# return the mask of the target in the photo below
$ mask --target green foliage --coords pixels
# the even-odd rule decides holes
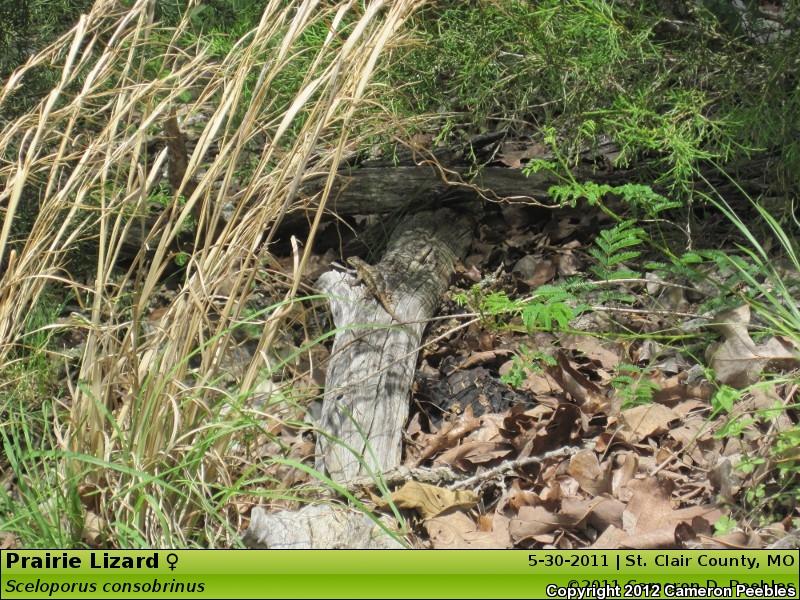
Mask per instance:
[[[542,0],[537,2],[480,0],[471,3],[433,2],[411,20],[418,42],[393,49],[390,62],[381,72],[369,110],[379,105],[402,117],[425,117],[440,141],[506,126],[541,135],[555,158],[529,162],[526,172],[549,170],[562,178],[549,194],[561,206],[595,205],[618,221],[598,235],[589,252],[595,284],[582,277],[536,289],[531,297],[517,300],[476,286],[456,298],[497,327],[523,327],[527,332],[565,330],[592,303],[635,300],[620,290],[619,279],[642,277],[628,265],[641,260],[646,246],[655,247],[654,230],[639,219],[664,220],[664,213],[698,201],[714,206],[739,232],[736,251],[665,249],[665,256],[646,265],[667,280],[712,281],[719,291],[696,310],[702,314],[746,301],[753,309],[760,334],[800,338],[799,286],[774,266],[775,247],[800,271],[792,222],[751,200],[756,216],[761,217],[772,246],[720,196],[703,191],[713,188],[706,177],[715,164],[735,166],[738,159],[761,156],[765,188],[781,202],[800,182],[800,97],[796,59],[800,51],[800,35],[755,44],[728,2],[695,3],[683,14],[673,15],[659,3],[614,2],[610,0]],[[0,434],[6,461],[19,480],[17,496],[0,497],[0,530],[20,533],[28,544],[54,547],[80,544],[83,511],[76,486],[83,474],[63,468],[76,462],[88,471],[101,467],[132,501],[108,527],[120,546],[148,546],[138,520],[169,521],[166,507],[175,514],[222,515],[231,497],[257,487],[249,476],[210,492],[201,484],[185,486],[227,444],[233,431],[250,431],[231,443],[266,434],[256,421],[239,413],[204,424],[182,447],[187,451],[139,471],[137,458],[122,451],[105,462],[63,454],[51,426],[58,419],[53,365],[46,353],[49,336],[43,328],[58,317],[52,305],[33,312],[20,354],[2,372],[6,393],[2,400]],[[258,23],[265,0],[209,0],[194,4],[188,15],[189,30],[174,41],[171,30],[190,4],[187,0],[158,0],[144,67],[146,78],[162,78],[173,71],[175,56],[202,48],[216,67]],[[0,0],[0,74],[6,76],[35,50],[65,31],[92,0]],[[285,68],[270,80],[267,113],[278,116],[294,100],[297,90],[327,66],[313,60],[329,33],[330,21],[320,20],[304,31]],[[745,457],[739,470],[750,472],[767,462],[775,466],[777,485],[796,501],[800,434],[797,428],[777,433],[766,457]],[[632,183],[622,185],[576,180],[571,171],[606,135],[620,146],[612,166],[638,168]],[[611,383],[626,407],[651,402],[657,387],[644,368],[623,364]],[[59,75],[56,66],[38,68],[3,109],[4,119],[41,99]],[[522,347],[502,380],[521,386],[527,374],[555,363],[551,355]],[[742,392],[722,386],[712,398],[713,417],[730,415]],[[743,435],[757,423],[751,415],[728,419],[716,434],[720,437]],[[255,93],[259,72],[253,68],[236,108],[238,119]],[[747,490],[747,501],[754,507],[766,502],[775,489],[760,483]],[[163,543],[185,545],[180,521],[164,527]],[[161,186],[147,200],[164,208],[175,201],[168,187]],[[257,49],[253,64],[266,63],[274,53],[279,36]],[[106,430],[122,436],[123,426],[106,410]],[[791,2],[785,27],[797,32],[797,6]],[[239,177],[246,181],[253,165],[240,164]],[[174,262],[185,265],[192,257],[178,252]],[[22,203],[36,209],[36,190]],[[302,112],[290,127],[298,131],[305,117]],[[193,94],[187,90],[177,101],[190,103]],[[81,134],[92,134],[91,127],[78,123]],[[609,209],[622,203],[621,217]],[[158,136],[157,122],[146,135]],[[736,524],[720,521],[720,531]],[[149,396],[135,401],[136,411]]]
[[[578,315],[581,308],[576,306],[576,297],[563,286],[556,286],[548,285],[539,287],[531,300],[523,304],[521,312],[523,323],[528,331],[540,329],[547,331],[554,329],[566,329],[571,321]]]
[[[192,32],[196,35],[203,35],[211,37],[212,46],[216,45],[221,53],[214,56],[224,56],[236,41],[248,31],[257,25],[267,0],[205,0],[201,2],[195,2],[188,14]],[[158,0],[153,18],[167,26],[176,26],[190,5],[189,0]]]
[[[711,400],[712,408],[712,418],[722,413],[730,413],[735,402],[740,398],[741,392],[738,390],[728,386],[723,385],[716,391]]]
[[[24,346],[19,348],[13,361],[9,361],[0,371],[0,443],[3,448],[0,471],[14,474],[16,494],[0,493],[0,530],[17,533],[24,541],[26,546],[45,548],[50,547],[75,547],[80,545],[80,534],[83,524],[81,505],[75,478],[64,481],[57,461],[37,459],[34,454],[45,448],[56,448],[61,443],[53,431],[53,424],[58,422],[57,410],[59,393],[57,364],[49,356],[52,331],[44,328],[57,320],[62,304],[46,294],[31,310],[25,326]]]
[[[770,523],[782,518],[795,507],[800,499],[800,462],[796,452],[800,438],[800,427],[792,426],[785,429],[773,432],[771,427],[772,435],[763,438],[766,443],[760,445],[757,454],[743,454],[735,467],[742,477],[751,476],[751,483],[743,489],[742,499],[744,506],[759,522]],[[748,413],[735,410],[736,403],[750,391],[758,387],[770,389],[776,382],[791,386],[797,384],[797,376],[781,381],[774,380],[757,384],[748,390],[738,390],[722,385],[712,399],[712,418],[727,414],[727,420],[716,430],[714,437],[722,440],[742,436],[763,436],[763,424],[773,423],[787,408],[777,397],[773,406]]]
[[[613,227],[602,231],[595,240],[595,246],[589,250],[590,255],[596,260],[596,264],[590,267],[591,271],[602,280],[609,281],[617,279],[640,277],[640,274],[625,267],[624,263],[640,257],[641,251],[637,248],[641,246],[646,235],[643,229],[636,227],[634,220],[627,220],[619,223]]]
[[[745,502],[752,506],[761,504],[764,500],[767,493],[766,490],[766,486],[762,483],[760,483],[748,488],[744,491]],[[743,461],[743,464],[751,465],[751,469],[755,467],[758,462],[764,462],[754,459]]]
[[[758,232],[743,220],[724,199],[706,196],[707,200],[721,211],[736,228],[746,243],[738,244],[739,254],[716,251],[709,254],[720,269],[730,273],[728,286],[732,293],[736,292],[748,303],[755,314],[766,323],[769,330],[795,340],[800,340],[800,309],[796,301],[800,287],[798,276],[800,269],[800,251],[795,233],[786,229],[759,203],[747,196],[758,217],[758,221],[765,225],[763,232]],[[786,263],[786,268],[782,271],[776,268],[776,262],[763,241],[766,237],[771,240],[775,249],[773,253],[779,254]],[[787,269],[794,274],[786,273]]]
[[[476,117],[478,126],[493,118],[528,119],[540,113],[536,107],[544,104],[555,113],[570,105],[585,106],[614,87],[621,64],[633,54],[645,58],[653,55],[653,48],[648,38],[649,26],[630,28],[623,25],[624,11],[611,3],[582,0],[550,0],[534,3],[515,1],[510,2],[444,3],[434,5],[418,14],[415,23],[421,42],[392,74],[395,84],[405,86],[407,101],[412,112],[435,112],[443,108],[449,114],[447,131],[463,123],[467,114]]]
[[[22,64],[32,55],[72,27],[81,13],[88,11],[94,0],[0,0],[0,82],[4,83],[13,70]],[[0,123],[30,107],[58,81],[60,72],[56,67],[43,66],[36,69],[25,79],[24,86],[20,87],[3,106],[0,112]]]
[[[616,166],[648,165],[654,182],[672,191],[675,201],[690,201],[702,167],[709,159],[725,163],[766,152],[777,153],[782,159],[771,165],[776,186],[786,191],[800,182],[800,95],[795,58],[800,52],[800,35],[773,35],[765,42],[755,38],[749,28],[743,35],[742,16],[732,9],[722,10],[657,3],[613,2],[609,0],[546,0],[538,2],[480,0],[472,3],[433,3],[414,17],[413,24],[419,41],[388,70],[388,89],[398,91],[386,105],[404,115],[441,114],[436,130],[441,140],[467,129],[480,131],[520,123],[551,126],[565,135],[557,142],[570,165],[577,164],[582,150],[593,147],[602,134],[619,143],[620,153],[613,159]],[[789,2],[782,25],[787,31],[797,31],[800,21],[797,2]]]
[[[736,520],[726,515],[722,515],[714,524],[714,529],[715,535],[721,536],[729,534],[733,532],[737,528],[737,524]]]
[[[557,365],[557,361],[551,354],[538,350],[533,350],[522,344],[513,358],[511,367],[508,372],[501,376],[501,381],[514,388],[520,388],[524,382],[529,373],[537,373],[542,371],[545,367]]]
[[[181,267],[185,266],[188,262],[190,258],[189,254],[185,252],[177,252],[174,257],[174,262],[177,266]]]
[[[59,547],[82,547],[80,535],[83,524],[83,512],[78,491],[77,478],[73,477],[66,482],[61,474],[59,461],[50,459],[42,460],[35,455],[43,449],[57,448],[59,443],[53,433],[54,411],[53,403],[47,402],[35,407],[26,402],[24,397],[14,394],[4,395],[0,408],[4,417],[0,430],[0,442],[3,448],[2,470],[14,473],[16,494],[0,493],[0,527],[3,531],[16,534],[26,547],[46,548]]]
[[[91,7],[93,0],[0,0],[0,78],[5,78],[12,70],[25,61],[30,54],[52,40],[74,24],[80,14]]]
[[[618,373],[611,381],[613,387],[622,400],[622,408],[629,408],[635,406],[652,403],[654,393],[661,388],[649,378],[645,370],[632,364],[620,364],[617,369]]]
[[[494,292],[483,294],[479,286],[473,286],[469,294],[460,294],[455,297],[457,304],[469,306],[481,314],[484,319],[497,323],[499,318],[519,316],[527,331],[543,330],[548,331],[562,329],[566,329],[571,321],[585,310],[586,306],[578,302],[577,298],[567,285],[545,285],[538,288],[531,298],[514,300],[503,292]]]
[[[661,87],[656,79],[632,97],[622,96],[617,97],[610,108],[590,112],[591,118],[599,118],[604,128],[620,144],[620,153],[614,162],[619,166],[628,166],[649,153],[655,153],[658,158],[653,165],[659,174],[654,183],[664,184],[686,197],[690,195],[690,187],[701,163],[712,158],[726,161],[732,156],[737,145],[733,129],[726,120],[709,116],[709,100],[706,92],[699,90],[667,90],[658,96],[653,96],[656,87]]]
[[[648,185],[631,183],[615,186],[597,183],[592,181],[578,182],[571,173],[569,161],[560,151],[555,130],[550,126],[543,128],[543,139],[553,152],[556,160],[533,159],[523,169],[523,173],[529,176],[540,171],[548,171],[565,182],[550,187],[548,192],[554,202],[561,206],[575,207],[580,200],[584,200],[591,206],[598,206],[609,212],[604,205],[607,197],[614,196],[622,200],[630,213],[635,217],[645,216],[654,218],[664,211],[681,207],[682,203],[676,200],[671,200],[656,192]]]

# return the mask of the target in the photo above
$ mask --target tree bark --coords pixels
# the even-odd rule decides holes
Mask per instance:
[[[474,177],[470,179],[466,168],[453,168],[443,172],[429,165],[408,166],[363,168],[340,172],[326,207],[330,211],[342,216],[376,214],[384,214],[405,209],[413,211],[429,205],[450,190],[457,189],[471,190],[477,188],[490,199],[514,199],[522,201],[543,201],[547,199],[549,187],[557,182],[551,174],[536,173],[526,177],[520,170],[501,167],[485,167]],[[324,180],[312,180],[301,187],[301,196],[314,198],[324,184]],[[318,205],[312,200],[299,210],[300,214],[313,213]],[[289,216],[290,220],[298,218]]]

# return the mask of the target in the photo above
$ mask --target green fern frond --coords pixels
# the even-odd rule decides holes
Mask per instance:
[[[486,295],[481,301],[480,310],[483,314],[492,315],[497,315],[514,310],[516,304],[503,292],[493,292]]]
[[[523,323],[528,331],[533,331],[539,329],[552,330],[554,322],[558,329],[565,329],[576,316],[574,309],[564,302],[559,301],[551,302],[544,303],[531,302],[524,307],[521,314]]]
[[[664,211],[681,207],[682,203],[676,200],[671,200],[655,192],[650,186],[638,184],[630,184],[614,187],[613,192],[619,195],[634,209],[641,209],[650,217],[654,217]]]
[[[605,304],[614,303],[631,305],[636,303],[637,298],[634,294],[611,290],[603,290],[599,295],[597,299],[600,304]]]
[[[576,182],[572,182],[564,184],[551,186],[548,192],[559,205],[574,207],[579,199],[585,199],[591,205],[596,205],[600,203],[604,196],[610,192],[614,191],[614,188],[608,185],[591,182],[580,183]]]
[[[643,229],[635,226],[633,220],[627,220],[619,223],[612,228],[601,231],[595,241],[595,246],[587,251],[598,262],[589,269],[598,277],[605,280],[621,279],[631,277],[638,277],[639,274],[627,269],[616,268],[640,256],[641,251],[632,249],[641,245],[646,235]]]

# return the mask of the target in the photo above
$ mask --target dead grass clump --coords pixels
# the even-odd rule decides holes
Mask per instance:
[[[98,0],[70,31],[13,73],[0,92],[0,107],[39,65],[60,65],[62,78],[36,108],[0,129],[0,215],[0,361],[12,360],[25,332],[26,315],[48,287],[69,290],[86,308],[87,319],[69,324],[81,329],[86,342],[76,369],[68,370],[69,416],[58,421],[59,474],[65,484],[91,492],[95,527],[107,528],[110,539],[124,529],[130,544],[173,545],[235,543],[238,514],[223,514],[236,491],[248,487],[240,473],[253,471],[231,456],[233,442],[242,450],[242,429],[267,434],[266,425],[241,411],[221,410],[222,404],[237,405],[269,374],[268,351],[299,291],[299,277],[309,256],[310,240],[297,252],[294,281],[276,287],[281,293],[255,322],[264,325],[258,349],[235,390],[218,385],[220,363],[232,347],[232,332],[243,322],[254,282],[262,281],[275,228],[283,216],[304,200],[297,191],[311,177],[327,181],[319,203],[322,211],[344,151],[353,144],[371,94],[370,80],[383,51],[398,39],[400,27],[421,0],[373,1],[365,8],[353,1],[268,2],[260,22],[220,61],[211,60],[202,40],[187,45],[188,16],[171,32],[153,22],[152,1],[140,0],[124,10],[113,0]],[[163,185],[169,150],[155,143],[172,113],[182,122],[202,122],[202,130],[168,206],[153,220],[149,199]],[[183,279],[153,328],[146,325],[161,278],[175,258],[175,241],[188,230],[196,232]],[[96,250],[93,279],[80,281],[66,270],[77,249],[89,240]],[[141,239],[140,249],[124,273],[118,265],[130,239]],[[310,48],[303,34],[311,29],[328,31],[319,45]],[[29,227],[19,226],[25,203],[38,204]],[[257,161],[247,160],[261,143]]]

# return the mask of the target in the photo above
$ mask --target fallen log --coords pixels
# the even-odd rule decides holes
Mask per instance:
[[[441,196],[455,190],[480,192],[490,199],[526,202],[545,202],[548,198],[548,188],[557,181],[549,174],[537,173],[527,177],[519,170],[500,167],[485,167],[471,179],[467,167],[449,168],[445,171],[430,165],[401,166],[343,169],[338,172],[325,211],[344,217],[358,215],[375,215],[403,212],[417,212],[438,208]],[[293,207],[283,218],[282,227],[311,222],[318,207],[319,196],[325,184],[326,174],[312,176],[302,184]],[[141,252],[160,217],[160,211],[138,218],[140,223],[130,229],[124,241],[121,256],[126,260],[131,260]],[[192,233],[183,243],[189,246],[195,237]]]
[[[553,175],[541,172],[526,176],[520,170],[501,167],[485,167],[471,178],[467,167],[442,169],[429,165],[358,168],[339,172],[326,207],[330,211],[340,216],[393,213],[399,210],[417,211],[436,201],[447,192],[455,189],[479,191],[491,199],[512,199],[528,202],[543,202],[549,198],[548,189],[558,181]],[[300,197],[311,199],[291,216],[286,215],[290,221],[303,214],[312,213],[317,209],[316,198],[324,185],[324,178],[318,178],[307,182],[301,187]]]
[[[470,216],[447,209],[412,214],[399,224],[389,242],[385,256],[371,271],[391,297],[391,312],[376,295],[375,284],[360,282],[355,276],[337,271],[326,272],[318,280],[318,287],[330,296],[331,311],[337,331],[327,372],[322,411],[318,424],[316,469],[340,484],[363,477],[376,477],[401,465],[401,434],[408,416],[408,398],[422,335],[428,320],[433,316],[448,285],[456,260],[464,256],[471,240],[473,222]],[[255,507],[244,541],[252,547],[288,548],[373,547],[397,547],[397,541],[381,531],[369,517],[352,509],[313,505],[294,512],[266,513],[262,508]]]
[[[331,308],[338,331],[328,368],[320,427],[328,436],[318,438],[317,468],[326,471],[335,481],[346,481],[377,470],[384,472],[400,464],[400,435],[408,413],[408,394],[413,377],[418,346],[428,319],[433,316],[448,283],[456,258],[463,256],[471,236],[470,218],[447,209],[412,215],[401,223],[390,242],[384,257],[375,268],[393,299],[393,312],[401,324],[394,320],[368,285],[355,286],[352,277],[339,272],[327,272],[320,277],[318,286],[331,296]]]

